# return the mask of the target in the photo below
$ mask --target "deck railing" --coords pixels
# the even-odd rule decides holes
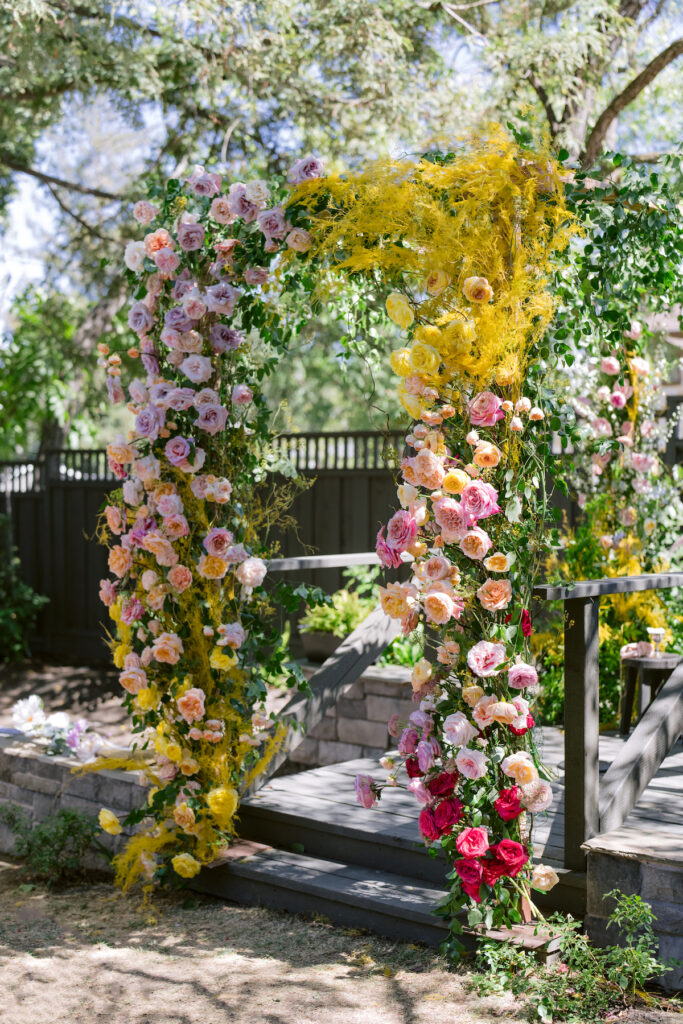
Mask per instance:
[[[600,782],[599,763],[599,601],[604,596],[683,586],[683,571],[586,581],[570,586],[538,585],[533,594],[542,601],[564,601],[565,675],[564,764],[564,867],[585,871],[585,856],[581,845],[594,835],[621,826],[683,729],[683,663],[673,672]],[[267,778],[303,739],[305,730],[311,730],[399,632],[397,624],[376,608],[310,679],[312,698],[296,693],[280,712],[292,722],[283,750],[259,784]],[[317,556],[271,560],[268,567],[273,573],[380,563],[374,551],[349,555]]]
[[[541,585],[535,588],[534,595],[543,601],[562,601],[564,605],[564,760],[565,786],[564,867],[580,870],[586,868],[582,844],[595,835],[621,825],[654,775],[683,728],[683,665],[676,668],[631,735],[601,781],[599,766],[599,601],[604,596],[683,586],[683,571],[583,581],[570,586]]]

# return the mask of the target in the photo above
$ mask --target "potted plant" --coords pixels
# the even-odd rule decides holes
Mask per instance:
[[[376,605],[376,601],[371,597],[361,597],[358,592],[343,588],[331,594],[331,599],[329,604],[308,608],[299,623],[299,627],[306,656],[310,661],[324,661],[330,656],[343,640],[347,636],[363,621]]]

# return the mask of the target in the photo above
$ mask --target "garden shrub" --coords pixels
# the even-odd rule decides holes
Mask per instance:
[[[50,599],[38,594],[22,580],[20,572],[20,562],[12,545],[10,522],[7,516],[0,516],[0,550],[3,554],[0,558],[0,661],[17,661],[29,655],[28,638],[35,626],[39,612]]]
[[[4,803],[0,808],[0,823],[8,827],[15,837],[15,850],[18,857],[25,862],[26,871],[32,877],[43,880],[50,886],[60,884],[82,872],[84,856],[93,847],[109,859],[109,852],[97,838],[100,830],[96,817],[64,808],[34,825],[23,810]]]

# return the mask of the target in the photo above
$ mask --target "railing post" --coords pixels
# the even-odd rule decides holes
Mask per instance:
[[[581,843],[599,832],[599,597],[569,599],[565,603],[564,638],[565,642],[565,708],[564,713],[565,735],[564,743],[565,759],[564,788],[565,813],[564,832],[564,861],[566,869],[585,870],[585,856],[581,850]]]

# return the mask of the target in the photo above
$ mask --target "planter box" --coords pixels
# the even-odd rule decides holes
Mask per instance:
[[[328,632],[301,632],[300,636],[302,641],[305,654],[307,659],[314,662],[323,662],[332,655],[337,648],[342,642],[344,638]]]

